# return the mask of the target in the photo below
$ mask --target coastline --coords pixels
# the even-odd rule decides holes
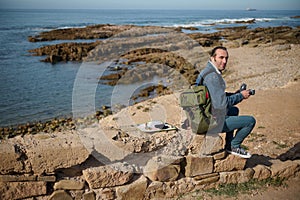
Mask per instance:
[[[228,90],[235,90],[243,82],[247,82],[249,86],[259,90],[264,90],[284,86],[295,79],[299,79],[298,60],[295,52],[299,51],[299,38],[296,38],[300,28],[281,27],[249,29],[242,27],[222,29],[218,32],[205,34],[201,33],[187,33],[186,35],[201,45],[204,53],[208,52],[213,46],[222,45],[228,48],[231,56],[228,69],[224,76],[227,82],[227,86]],[[69,39],[78,37],[79,32],[81,34],[80,39],[84,39],[94,37],[106,38],[136,27],[131,25],[96,25],[83,28],[72,28],[64,30],[60,29],[42,33],[34,37],[31,36],[27,39],[32,42],[51,40]],[[33,56],[49,55],[44,61],[53,63],[60,62],[72,62],[73,60],[80,61],[96,46],[101,46],[101,41],[97,41],[92,43],[66,43],[46,46],[31,50]],[[35,134],[40,131],[49,132],[75,129],[76,119],[68,118],[56,118],[43,122],[31,122],[10,126],[0,127],[0,133],[1,137],[12,137],[19,134],[23,135],[29,133]],[[171,57],[163,52],[151,51],[151,49],[143,53],[143,48],[139,54],[130,54],[124,55],[124,59],[127,59],[126,65],[134,64],[134,62],[144,62],[149,63],[154,62],[167,65],[172,62],[179,63],[176,57]],[[179,71],[192,83],[203,66],[199,65],[196,69],[191,66],[186,71],[186,62],[179,65],[171,66]],[[123,67],[112,71],[109,75],[100,77],[101,80],[108,80],[108,84],[114,86],[126,72]],[[156,92],[158,96],[168,94],[168,89],[165,85],[161,89],[151,87],[145,89],[144,94],[138,94],[135,98],[144,97],[149,98],[150,93]],[[164,33],[170,31],[177,31],[181,32],[182,28],[170,28],[147,26],[145,27],[137,27],[145,31],[153,29],[158,33]],[[87,121],[94,121],[109,115],[112,111],[100,110],[96,113],[91,115]],[[63,51],[57,51],[65,47]],[[87,46],[86,51],[83,45]],[[137,79],[133,78],[132,82]],[[89,33],[93,33],[92,37]],[[75,55],[74,59],[71,55]],[[138,73],[146,73],[142,71]],[[133,77],[138,77],[138,74]]]
[[[142,123],[150,120],[163,118],[179,128],[181,124],[180,108],[177,103],[176,94],[164,94],[124,108],[119,112],[111,113],[109,108],[98,112],[99,118],[90,118],[65,121],[54,121],[54,128],[48,132],[23,133],[2,141],[3,157],[11,162],[3,163],[3,169],[8,175],[3,175],[2,180],[6,178],[12,182],[0,182],[3,188],[22,186],[24,179],[28,189],[36,186],[36,196],[43,198],[73,194],[73,190],[80,190],[75,194],[80,196],[92,194],[113,199],[117,195],[122,194],[122,187],[131,194],[131,190],[122,185],[117,178],[113,178],[115,187],[98,189],[99,185],[94,184],[90,177],[101,177],[93,170],[97,169],[101,172],[106,171],[104,164],[90,157],[103,153],[113,153],[111,160],[117,161],[125,155],[109,151],[117,147],[123,147],[127,153],[141,153],[144,158],[147,152],[151,152],[173,143],[174,136],[178,136],[178,132],[170,132],[153,135],[131,135],[122,122],[122,116],[129,116],[134,123]],[[228,71],[224,74],[228,90],[235,91],[243,82],[247,83],[249,88],[256,89],[256,95],[239,105],[241,110],[241,114],[254,115],[258,123],[253,132],[244,143],[254,155],[252,161],[262,166],[265,162],[274,161],[272,173],[282,175],[299,177],[299,163],[286,155],[299,141],[300,128],[298,123],[300,115],[298,102],[300,83],[299,59],[300,44],[291,42],[286,38],[274,38],[273,34],[276,29],[272,32],[264,35],[264,39],[254,37],[247,42],[238,35],[232,34],[232,40],[221,41],[223,45],[229,47],[230,60],[228,64]],[[182,70],[187,68],[184,62],[172,55],[162,51],[143,49],[127,55],[129,65],[134,61],[143,62],[171,63],[174,68],[180,70],[193,80],[196,71]],[[145,191],[148,186],[149,197],[155,194],[162,195],[159,190],[166,186],[166,192],[171,198],[174,193],[173,186],[188,190],[198,184],[200,189],[202,189],[201,176],[195,177],[201,180],[190,185],[189,184],[193,178],[189,177],[172,182],[150,182],[143,174],[140,178],[136,177],[128,185],[134,189],[142,185]],[[246,164],[250,169],[254,168],[253,163],[230,156],[223,157],[227,162],[236,164],[242,176],[236,178],[242,180],[248,171],[243,168]],[[192,35],[197,42],[203,42],[211,45],[203,47],[202,51],[206,53],[215,45],[221,44],[219,40],[206,42],[210,37],[215,38],[216,34],[208,35]],[[165,153],[178,156],[186,153],[183,146],[177,146],[175,142],[175,148],[167,149]],[[277,167],[285,164],[278,161],[281,157],[288,160],[288,167]],[[101,132],[94,130],[98,124],[106,133],[106,137],[102,137]],[[169,166],[171,170],[175,168],[177,172],[179,168],[177,160]],[[236,168],[228,170],[225,165],[225,173],[235,173]],[[284,28],[281,36],[288,34],[290,29]],[[60,127],[59,123],[67,123],[67,129]],[[213,174],[208,179],[216,181],[217,176]],[[287,195],[297,198],[297,192]],[[27,192],[17,195],[30,197]],[[180,138],[174,137],[182,142],[188,137]],[[111,143],[104,145],[105,139],[110,140]],[[188,193],[183,190],[178,189],[178,193]],[[74,124],[83,126],[77,130]],[[132,192],[136,195],[143,195],[144,193]],[[230,38],[231,29],[226,34]],[[84,186],[88,188],[89,192],[84,191]],[[214,181],[209,187],[216,186]],[[250,32],[236,31],[244,34]],[[127,182],[131,177],[125,176]],[[69,185],[75,185],[70,190]],[[271,29],[262,29],[263,32]],[[52,190],[47,192],[46,187]],[[67,180],[67,185],[62,184]],[[107,115],[103,111],[107,109]],[[216,162],[220,163],[219,157]],[[83,133],[79,134],[83,128]],[[82,136],[77,138],[77,134]],[[293,155],[297,159],[297,154]],[[16,177],[18,173],[22,175]],[[183,136],[191,136],[187,134]]]

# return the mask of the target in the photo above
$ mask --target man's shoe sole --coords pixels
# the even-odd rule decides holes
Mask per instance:
[[[238,153],[227,150],[226,149],[227,152],[233,155],[234,155],[244,158],[250,158],[251,156],[251,154],[247,155],[238,154]]]

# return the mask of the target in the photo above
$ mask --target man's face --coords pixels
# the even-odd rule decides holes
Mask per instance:
[[[225,70],[228,58],[228,52],[222,49],[217,49],[216,51],[216,55],[212,57],[211,58],[211,62],[222,72],[224,70]]]

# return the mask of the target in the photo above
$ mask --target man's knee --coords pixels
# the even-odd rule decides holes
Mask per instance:
[[[250,120],[249,120],[252,125],[253,123],[253,127],[256,123],[256,119],[252,116],[250,116]]]
[[[248,120],[247,118],[248,123],[248,127],[252,127],[253,128],[254,127],[256,123],[256,119],[252,116],[248,116]]]

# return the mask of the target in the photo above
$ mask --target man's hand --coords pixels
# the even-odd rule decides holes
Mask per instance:
[[[250,96],[250,90],[245,90],[241,91],[241,93],[242,94],[244,99],[248,99]]]

